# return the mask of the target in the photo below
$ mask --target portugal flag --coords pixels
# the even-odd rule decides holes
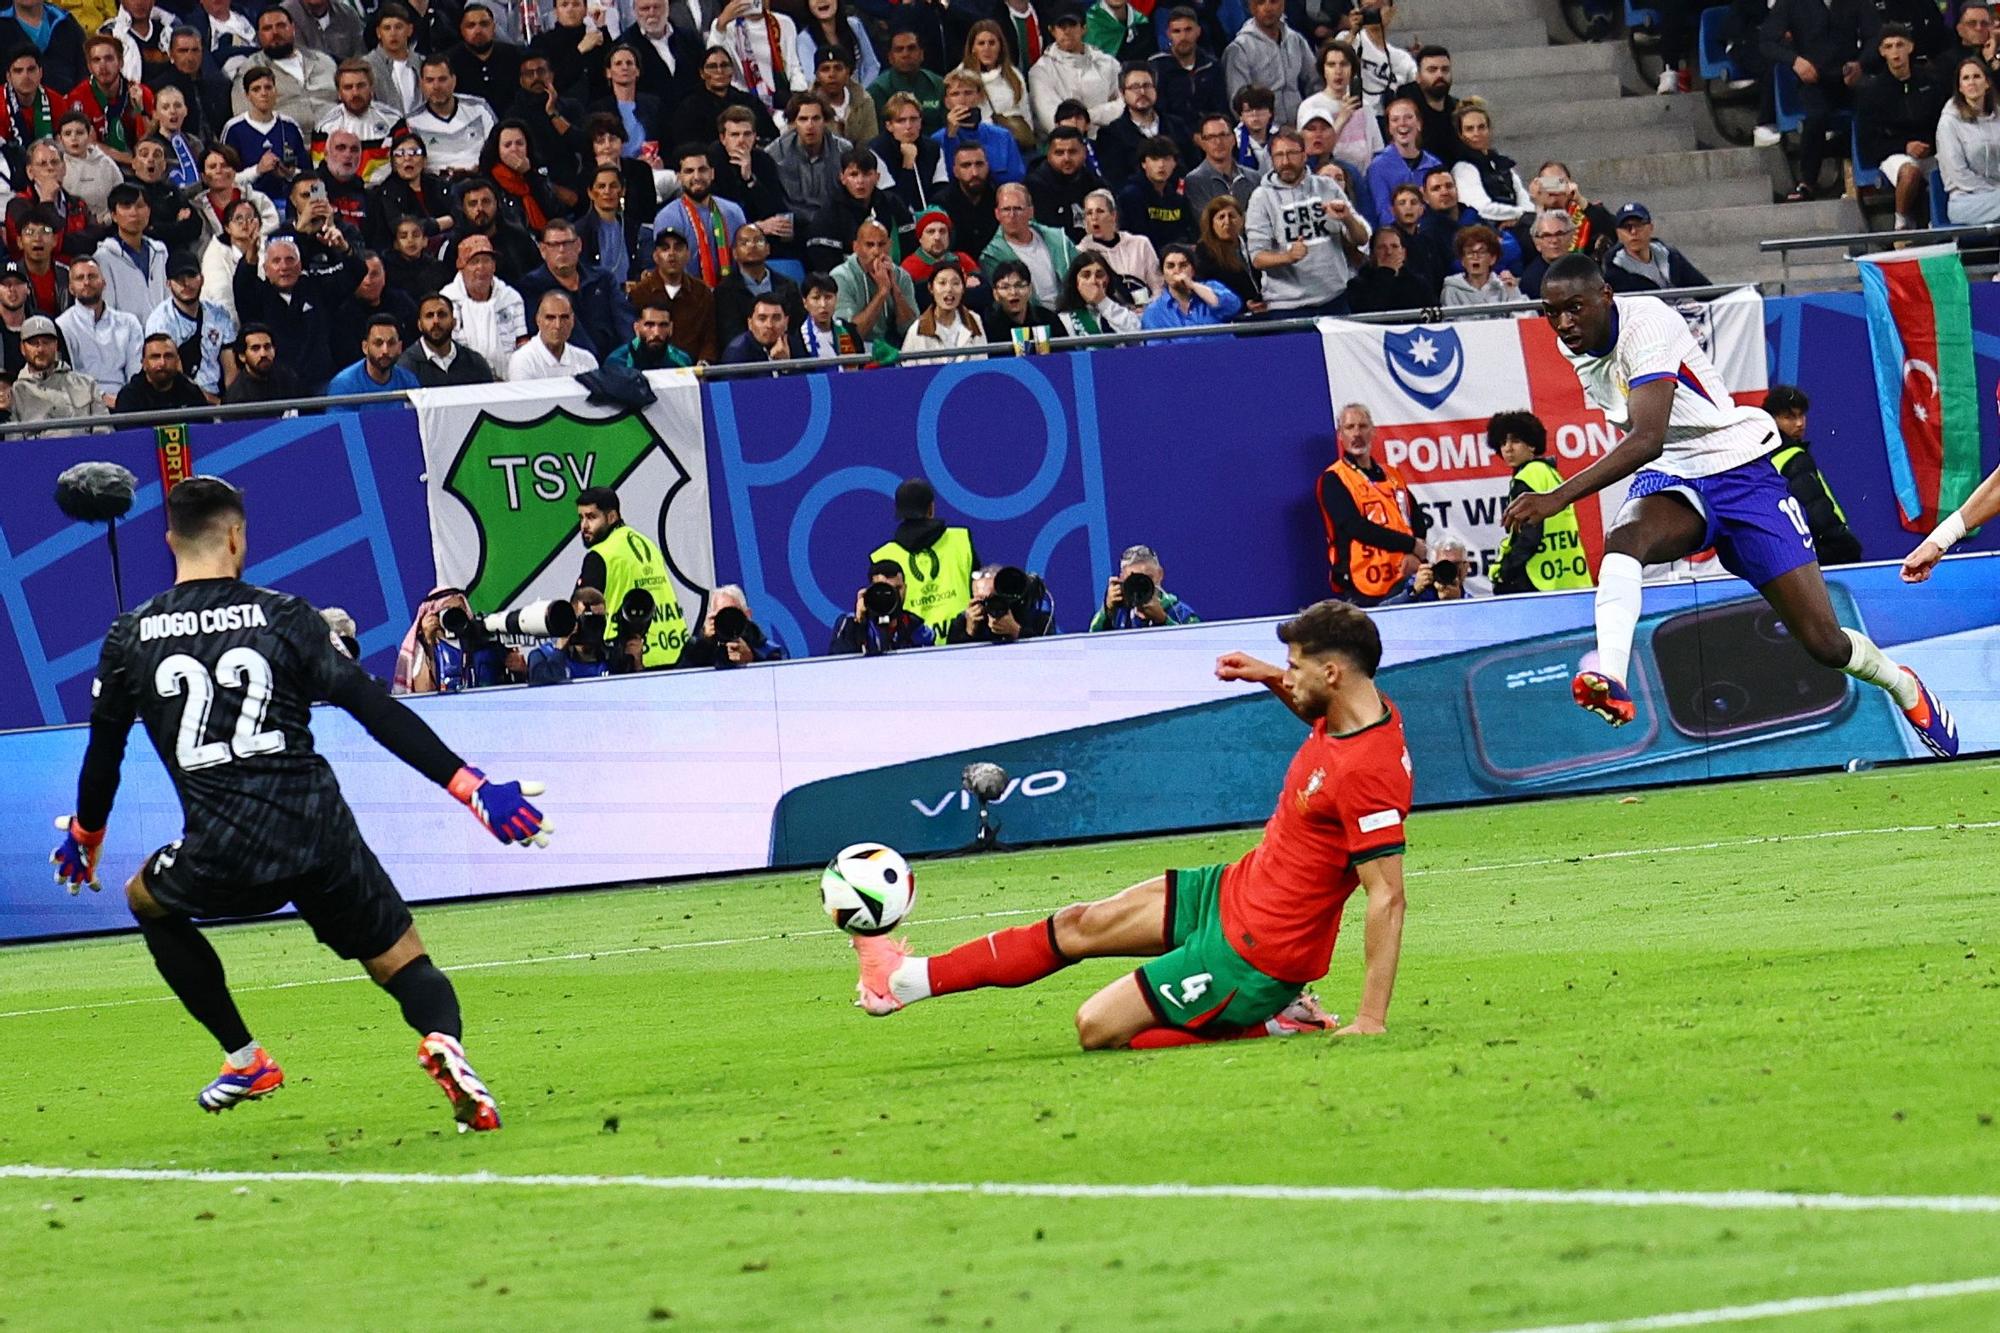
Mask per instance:
[[[1956,248],[1949,244],[1867,255],[1859,259],[1887,458],[1902,525],[1913,532],[1928,532],[1942,516],[1958,508],[1980,481],[1980,434],[1968,282]]]

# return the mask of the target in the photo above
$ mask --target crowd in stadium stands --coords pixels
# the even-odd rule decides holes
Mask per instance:
[[[609,363],[641,368],[949,352],[1013,338],[1164,330],[1340,312],[1486,304],[1534,295],[1548,260],[1574,249],[1598,255],[1621,290],[1703,282],[1701,274],[1652,233],[1643,204],[1608,213],[1555,161],[1525,171],[1504,153],[1504,127],[1476,96],[1458,97],[1444,47],[1402,48],[1388,32],[1395,11],[1338,0],[1200,0],[1186,7],[1061,0],[771,0],[380,0],[366,12],[346,0],[119,0],[116,12],[87,21],[45,0],[21,0],[0,14],[0,181],[8,262],[0,270],[0,377],[33,382],[9,407],[16,421],[587,373]],[[1950,180],[2000,168],[1976,114],[1903,154],[1915,172],[1942,158]],[[53,365],[29,350],[53,323]]]

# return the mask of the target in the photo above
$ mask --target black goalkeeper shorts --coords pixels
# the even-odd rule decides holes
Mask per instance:
[[[281,880],[251,886],[195,870],[179,862],[179,843],[166,845],[148,858],[144,871],[145,884],[156,902],[168,910],[198,919],[257,917],[293,906],[320,942],[344,959],[365,960],[386,953],[413,924],[411,914],[384,868],[365,843],[356,838],[326,867]]]

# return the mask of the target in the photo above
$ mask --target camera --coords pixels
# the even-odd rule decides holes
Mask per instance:
[[[462,607],[452,606],[441,612],[440,623],[445,633],[454,639],[469,646],[480,645],[499,635],[512,635],[533,638],[563,638],[577,627],[577,616],[568,600],[551,600],[489,615],[473,616]]]
[[[897,611],[901,603],[901,595],[893,584],[880,580],[869,582],[862,592],[862,604],[868,615],[879,621],[885,621]],[[718,637],[720,637],[720,613],[718,613]]]
[[[992,591],[983,600],[983,607],[989,619],[1009,615],[1019,623],[1025,614],[1041,598],[1041,580],[1018,567],[1003,566],[994,573]]]
[[[634,587],[625,593],[615,613],[616,635],[621,639],[644,633],[650,625],[657,611],[657,602],[646,589]]]
[[[721,645],[742,639],[749,622],[748,616],[739,606],[725,606],[715,611],[713,639]]]
[[[1441,559],[1433,562],[1431,569],[1434,582],[1441,586],[1457,586],[1463,579],[1463,570],[1459,561]]]
[[[606,638],[609,624],[608,617],[601,612],[584,612],[577,617],[574,639],[582,644],[591,645],[601,645]]]
[[[1154,599],[1158,590],[1154,578],[1142,571],[1135,571],[1122,578],[1119,584],[1121,598],[1124,608],[1136,612]]]
[[[1380,26],[1382,22],[1382,11],[1379,5],[1365,5],[1361,10],[1362,22],[1363,26]]]

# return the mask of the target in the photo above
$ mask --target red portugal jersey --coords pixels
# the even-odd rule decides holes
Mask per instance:
[[[1387,699],[1381,719],[1347,736],[1327,733],[1324,721],[1317,722],[1289,766],[1282,790],[1261,842],[1223,873],[1220,892],[1221,920],[1231,946],[1258,970],[1279,980],[1307,984],[1327,974],[1344,904],[1359,882],[1356,866],[1367,859],[1402,852],[1412,795],[1412,770],[1399,713]]]

